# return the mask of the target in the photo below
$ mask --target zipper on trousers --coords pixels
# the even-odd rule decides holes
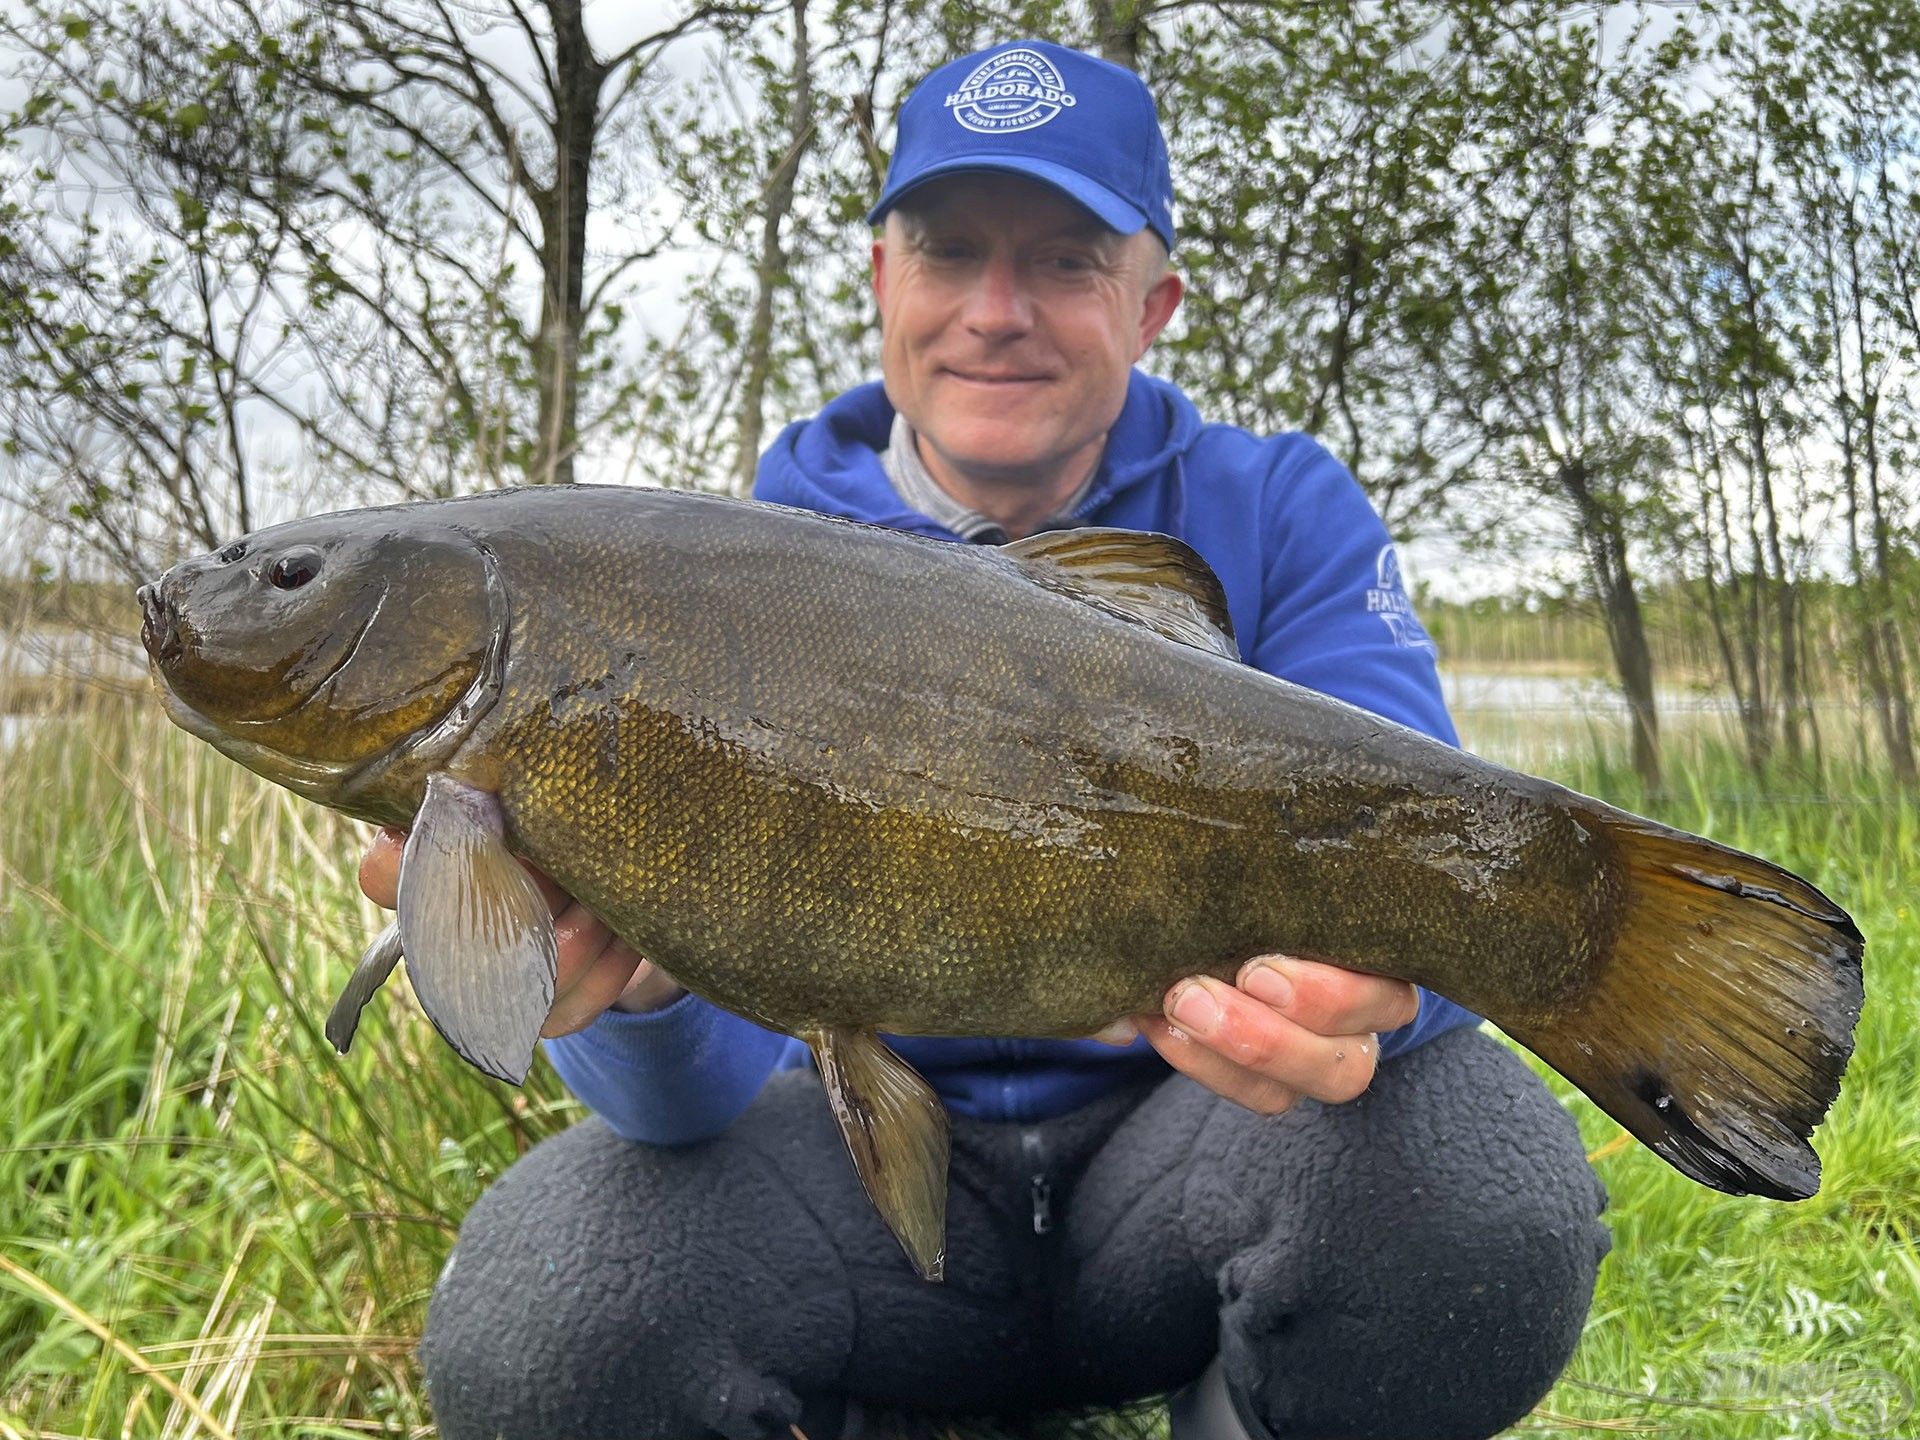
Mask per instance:
[[[1028,1128],[1021,1131],[1022,1152],[1029,1172],[1029,1197],[1031,1205],[1033,1230],[1036,1235],[1045,1235],[1052,1230],[1054,1222],[1051,1204],[1051,1186],[1045,1170],[1044,1145],[1039,1130]]]

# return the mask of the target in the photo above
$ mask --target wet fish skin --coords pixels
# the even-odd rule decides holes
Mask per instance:
[[[1546,1005],[1578,981],[1581,953],[1608,918],[1610,874],[1585,860],[1586,834],[1526,783],[1403,728],[1118,620],[1026,581],[1010,557],[782,512],[698,501],[621,533],[616,522],[591,521],[592,537],[518,534],[496,541],[509,571],[564,543],[572,560],[545,600],[554,613],[516,617],[518,668],[475,743],[515,759],[497,778],[503,806],[528,854],[555,859],[554,877],[692,989],[777,1028],[861,1023],[904,1033],[1086,1035],[1122,1013],[1156,1009],[1167,984],[1203,969],[1229,978],[1248,956],[1276,949],[1394,967],[1465,998]],[[581,626],[576,619],[615,594],[637,548],[672,570],[624,596],[620,625]],[[1486,887],[1500,867],[1528,870],[1491,911],[1447,867]],[[964,652],[923,637],[956,634],[956,615],[968,633]],[[1501,969],[1515,951],[1555,961]],[[612,842],[579,848],[583,831]]]
[[[1819,1170],[1806,1139],[1836,1093],[1860,1006],[1860,935],[1814,887],[1774,866],[1495,765],[1229,659],[1204,618],[1226,619],[1217,584],[1155,538],[1103,542],[1154,572],[1116,580],[1090,532],[1064,532],[999,550],[946,544],[778,507],[672,492],[583,487],[512,492],[302,520],[242,541],[260,568],[293,551],[320,563],[311,583],[283,595],[215,555],[178,567],[146,592],[155,672],[175,720],[269,777],[365,820],[418,823],[430,774],[497,804],[500,843],[533,861],[692,991],[769,1027],[806,1037],[850,1089],[893,1084],[866,1044],[874,1033],[1088,1036],[1123,1014],[1156,1010],[1168,985],[1195,972],[1231,979],[1252,954],[1282,952],[1409,979],[1460,1002],[1527,1043],[1669,1160],[1709,1185],[1786,1197],[1812,1193]],[[530,1004],[502,977],[501,1006]]]

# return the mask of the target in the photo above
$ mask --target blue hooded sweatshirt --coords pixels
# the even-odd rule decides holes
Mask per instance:
[[[1411,610],[1388,533],[1355,481],[1323,447],[1297,432],[1262,440],[1231,426],[1206,424],[1176,387],[1136,372],[1092,483],[1075,511],[1084,523],[1170,533],[1194,546],[1221,578],[1245,661],[1268,673],[1327,693],[1451,743],[1458,743],[1439,690],[1433,647]],[[688,995],[646,1015],[607,1011],[583,1031],[545,1043],[555,1069],[577,1096],[629,1140],[681,1144],[717,1135],[745,1109],[774,1070],[811,1064],[807,1046]],[[1172,1072],[1143,1038],[1123,1049],[1088,1040],[888,1037],[891,1048],[923,1075],[953,1112],[990,1120],[1030,1122],[1063,1114],[1143,1074]],[[957,542],[961,538],[905,505],[882,466],[895,413],[877,381],[841,395],[814,418],[787,426],[761,459],[754,497]],[[1479,1017],[1423,989],[1416,1021],[1381,1037],[1382,1061]]]

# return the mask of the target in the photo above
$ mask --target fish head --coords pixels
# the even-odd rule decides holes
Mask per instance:
[[[315,517],[255,532],[215,551],[184,561],[137,591],[143,614],[142,637],[156,686],[173,721],[268,779],[343,810],[404,761],[451,749],[496,693],[507,640],[504,590],[488,546],[427,514],[432,506],[398,506]]]

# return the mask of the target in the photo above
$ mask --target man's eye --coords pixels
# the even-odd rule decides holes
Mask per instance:
[[[1064,253],[1052,257],[1048,263],[1050,268],[1061,274],[1080,274],[1091,270],[1096,267],[1093,258],[1081,253]]]

